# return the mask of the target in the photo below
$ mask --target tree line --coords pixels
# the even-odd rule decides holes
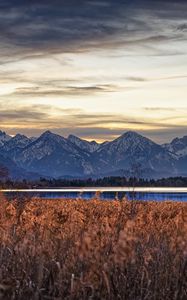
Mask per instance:
[[[158,179],[148,179],[132,177],[127,178],[125,177],[115,177],[107,177],[95,179],[91,178],[82,179],[78,178],[72,179],[51,179],[41,178],[38,180],[19,180],[4,179],[3,181],[1,176],[0,184],[1,188],[49,188],[70,187],[102,187],[100,186],[107,187],[128,187],[126,186],[135,187],[139,186],[144,187],[187,187],[187,177],[174,177]]]

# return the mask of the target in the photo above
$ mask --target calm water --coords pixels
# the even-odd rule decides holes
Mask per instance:
[[[116,197],[121,200],[125,196],[130,200],[134,199],[139,200],[143,200],[148,201],[152,200],[157,201],[165,201],[169,200],[174,201],[180,201],[187,202],[187,188],[137,188],[134,190],[131,188],[100,188],[96,188],[80,188],[70,189],[66,188],[60,189],[49,189],[15,190],[3,190],[2,192],[10,199],[17,197],[21,197],[27,195],[34,197],[39,197],[43,199],[47,199],[48,198],[52,199],[59,198],[57,199],[64,198],[75,198],[80,197],[83,199],[90,199],[94,197],[97,191],[101,191],[100,198],[104,200],[112,200]]]

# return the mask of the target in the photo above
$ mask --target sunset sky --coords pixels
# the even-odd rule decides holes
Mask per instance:
[[[37,0],[0,0],[0,129],[10,134],[22,133],[31,136],[38,135],[47,129],[65,136],[71,133],[90,140],[95,139],[99,141],[110,140],[128,130],[134,130],[160,143],[166,142],[177,136],[187,135],[187,0],[182,0],[151,0],[147,1],[143,0]]]

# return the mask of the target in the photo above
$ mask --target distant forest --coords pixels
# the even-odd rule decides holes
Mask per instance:
[[[144,187],[187,187],[187,177],[174,177],[158,179],[138,179],[134,177],[129,178],[121,177],[103,177],[105,178],[95,179],[90,178],[86,179],[50,179],[40,178],[39,180],[33,181],[21,180],[23,181],[13,181],[9,179],[0,181],[1,188],[50,188],[71,187],[128,187],[126,186],[135,187],[139,186]]]

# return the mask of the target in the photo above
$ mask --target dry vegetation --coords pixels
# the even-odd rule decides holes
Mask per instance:
[[[15,201],[9,202],[0,195],[0,299],[86,299],[130,299],[134,300],[138,299],[158,300],[187,299],[186,272],[187,242],[187,207],[185,203],[153,203],[143,203],[123,201],[103,202],[97,199],[89,201],[77,200],[49,200]]]

